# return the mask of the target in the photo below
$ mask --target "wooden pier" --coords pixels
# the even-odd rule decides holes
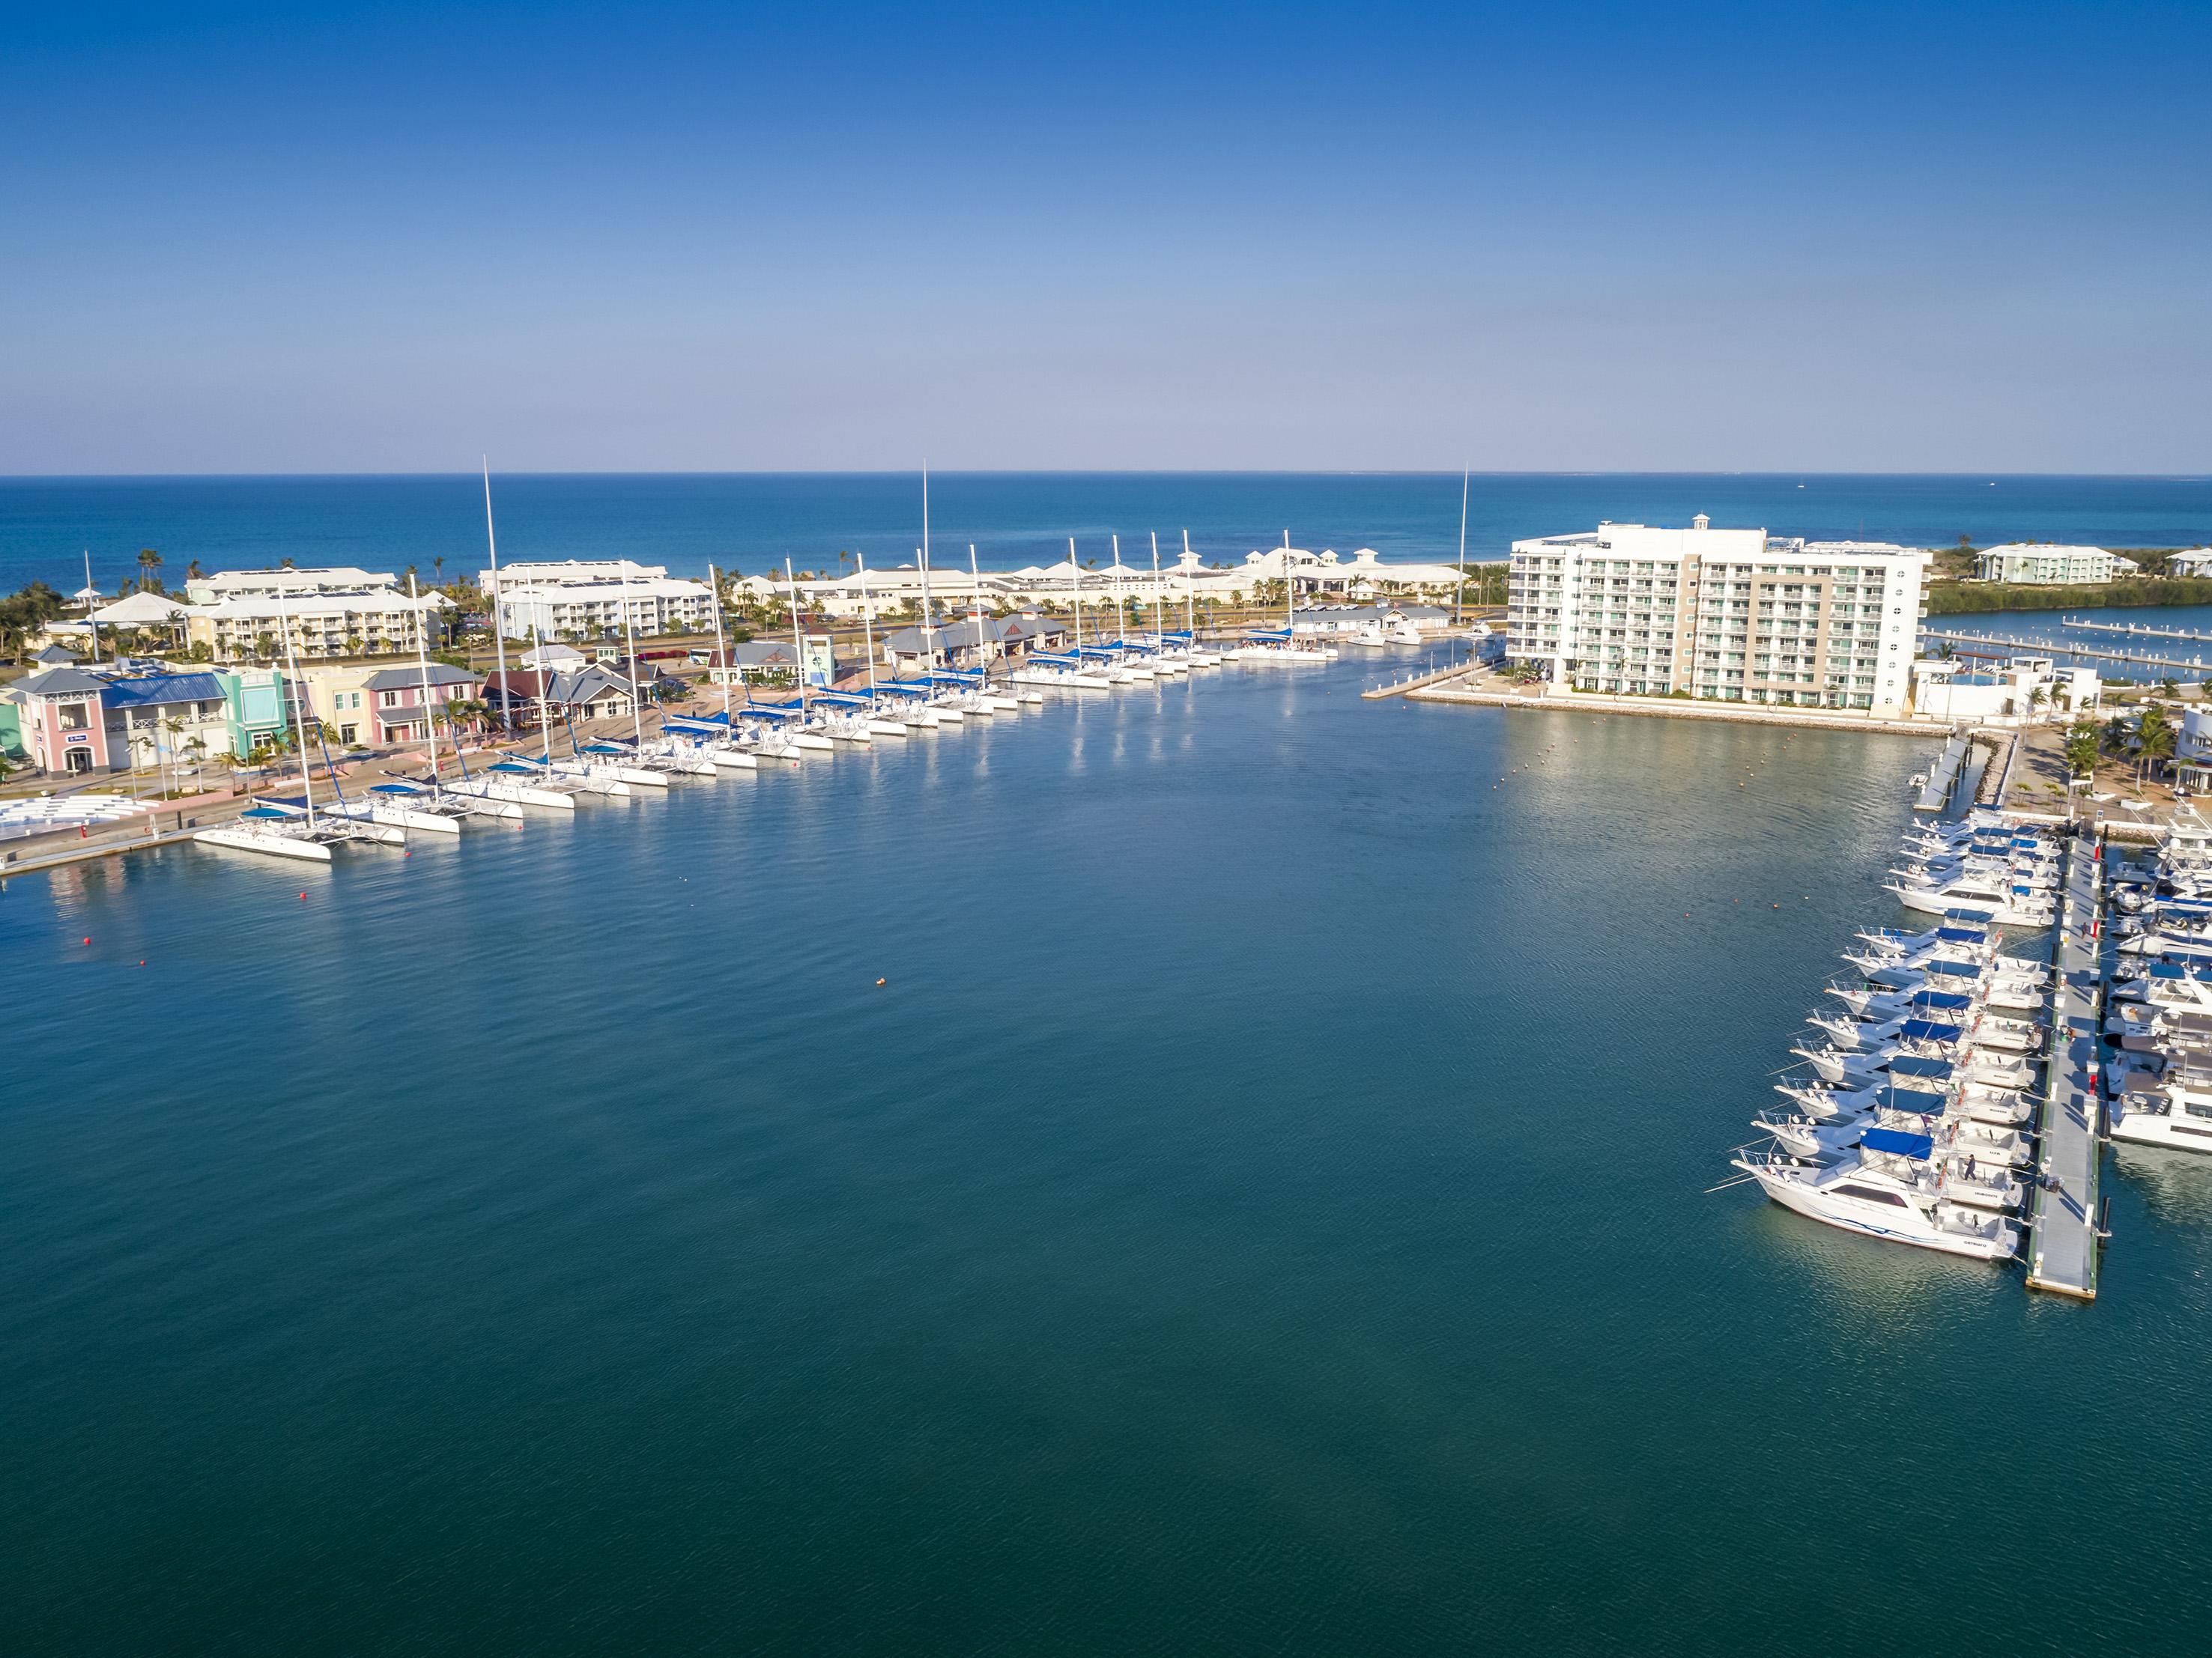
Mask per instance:
[[[2029,1214],[2028,1286],[2084,1299],[2095,1298],[2099,1261],[2098,1208],[2100,1088],[2098,1072],[2103,982],[2100,940],[2101,870],[2097,841],[2088,835],[2070,837],[2065,853],[2063,889],[2051,951],[2057,976],[2038,1129],[2037,1185]]]

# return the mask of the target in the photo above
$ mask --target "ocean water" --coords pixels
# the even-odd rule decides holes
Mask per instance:
[[[0,896],[0,952],[21,1017],[0,1090],[0,1643],[6,1651],[1151,1653],[2178,1651],[2201,1643],[2212,1302],[2212,1162],[2129,1156],[2110,1182],[2116,1236],[2096,1304],[2029,1297],[2016,1274],[1843,1237],[1717,1183],[1851,927],[1893,919],[1878,885],[1930,745],[1909,739],[1359,701],[1372,663],[1234,671],[893,745],[306,872],[194,847],[12,883]]]
[[[461,474],[435,477],[0,479],[0,591],[40,577],[70,592],[82,586],[85,554],[103,592],[137,574],[139,550],[155,549],[173,585],[194,559],[211,569],[295,562],[448,575],[483,568],[484,526],[480,480]],[[1684,524],[1701,511],[1717,522],[1817,537],[1860,536],[1926,545],[2034,538],[2129,546],[2185,546],[2212,541],[2212,477],[1481,474],[1468,489],[1468,555],[1502,559],[1514,538],[1591,527],[1601,519]],[[944,474],[931,479],[933,556],[963,562],[970,543],[985,568],[1055,561],[1076,537],[1079,556],[1108,562],[1115,533],[1128,562],[1149,560],[1151,534],[1160,535],[1164,559],[1180,550],[1184,531],[1206,562],[1236,561],[1290,534],[1296,545],[1347,551],[1368,546],[1390,560],[1450,557],[1459,546],[1461,478],[1413,474]],[[493,475],[502,557],[629,556],[699,575],[710,562],[753,575],[784,567],[836,570],[843,550],[879,564],[911,561],[922,531],[920,477],[913,475]]]

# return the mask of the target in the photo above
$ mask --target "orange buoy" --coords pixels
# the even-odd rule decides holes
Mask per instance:
[[[884,978],[879,977],[876,983],[878,987],[884,986],[887,981]]]

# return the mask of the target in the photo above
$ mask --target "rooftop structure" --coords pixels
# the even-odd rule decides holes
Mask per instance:
[[[195,604],[213,604],[228,598],[267,596],[325,592],[350,592],[380,588],[397,589],[397,578],[392,573],[372,573],[354,566],[307,568],[279,567],[262,569],[224,571],[186,580],[186,594]]]

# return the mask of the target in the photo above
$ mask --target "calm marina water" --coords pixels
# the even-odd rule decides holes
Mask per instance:
[[[1851,926],[1889,919],[1879,884],[1929,744],[1834,734],[1358,701],[1372,663],[1232,671],[859,753],[308,872],[187,847],[12,884],[0,898],[0,963],[29,992],[0,1093],[1,1642],[9,1652],[837,1650],[1389,1653],[1483,1647],[1690,1652],[2177,1649],[2199,1639],[2212,1325],[2212,1165],[2123,1156],[2103,1297],[2087,1308],[2029,1297],[2014,1274],[1863,1243],[1715,1185]],[[2063,1537],[2033,1534],[2033,1473],[2071,1484]]]

